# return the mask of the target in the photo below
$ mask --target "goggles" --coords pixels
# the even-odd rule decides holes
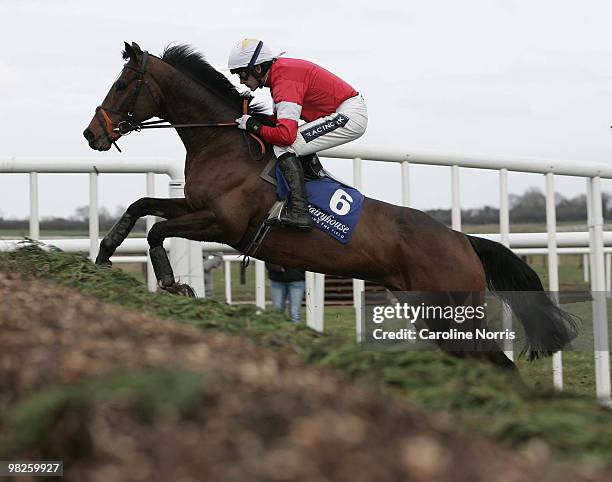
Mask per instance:
[[[229,71],[233,74],[239,75],[237,76],[240,77],[240,80],[244,81],[249,78],[250,73],[251,74],[248,70],[249,69],[234,69]]]

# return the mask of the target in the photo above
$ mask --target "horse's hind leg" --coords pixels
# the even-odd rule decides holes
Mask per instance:
[[[147,215],[152,215],[168,219],[172,219],[187,214],[191,212],[185,200],[181,198],[175,199],[151,198],[144,197],[131,204],[126,211],[110,230],[100,243],[99,252],[95,262],[98,265],[111,265],[110,258],[115,251],[130,233],[138,219]]]
[[[413,269],[406,269],[404,278],[390,278],[387,283],[397,289],[409,291],[423,291],[434,295],[444,293],[449,295],[448,305],[442,306],[460,306],[466,301],[461,293],[473,293],[468,305],[475,309],[483,305],[486,285],[483,265],[465,238],[454,236],[447,236],[443,247],[438,243],[432,241],[428,259],[420,259],[422,269],[414,269],[414,261],[405,264]],[[513,370],[517,368],[494,340],[449,340],[438,342],[438,346],[444,351],[455,357],[485,361],[503,369]],[[467,331],[465,320],[462,324],[451,323],[445,319],[430,319],[425,322],[431,332],[448,332],[452,328],[464,327]],[[473,319],[469,330],[476,336],[476,329],[486,329],[486,320]],[[434,253],[436,245],[439,249]]]
[[[457,357],[473,359],[488,362],[502,369],[513,370],[518,370],[513,361],[509,359],[494,339],[477,339],[477,331],[482,330],[487,333],[489,330],[485,319],[481,320],[474,319],[469,322],[464,321],[454,326],[459,326],[466,325],[462,328],[472,334],[474,338],[466,345],[461,348],[459,352],[453,350],[453,343],[448,343],[442,348],[449,353]],[[473,309],[484,305],[484,299],[472,305]],[[457,346],[461,346],[460,342]]]
[[[196,241],[218,241],[222,239],[223,232],[218,224],[213,211],[196,211],[171,220],[158,222],[150,229],[147,237],[150,248],[150,256],[159,287],[164,290],[174,294],[179,294],[193,297],[195,294],[189,285],[177,283],[166,252],[163,246],[164,240],[169,237],[178,237]]]
[[[502,369],[513,370],[517,369],[515,364],[505,354],[495,340],[486,338],[480,340],[477,333],[488,332],[486,320],[481,320],[475,319],[468,321],[463,319],[459,321],[455,320],[430,320],[426,323],[431,331],[446,332],[452,333],[451,328],[458,330],[457,333],[464,333],[471,334],[473,338],[464,340],[460,339],[458,335],[456,340],[446,340],[438,344],[441,349],[455,357],[469,359],[484,361],[492,364]],[[462,308],[465,306],[476,308],[483,305],[481,303],[465,304],[460,303],[453,306]]]

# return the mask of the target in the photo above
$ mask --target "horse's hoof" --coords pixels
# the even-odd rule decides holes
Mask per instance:
[[[187,284],[175,283],[166,287],[162,286],[161,289],[169,293],[190,298],[196,298],[196,294],[194,290]]]
[[[104,261],[100,261],[96,260],[95,265],[102,268],[108,268],[112,267],[112,263],[110,260]]]

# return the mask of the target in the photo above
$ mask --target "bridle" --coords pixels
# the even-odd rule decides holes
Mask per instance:
[[[96,107],[96,117],[108,140],[121,152],[121,150],[115,142],[121,136],[126,135],[135,130],[139,130],[138,125],[133,123],[134,110],[142,89],[142,86],[145,85],[152,99],[156,101],[148,81],[145,78],[146,70],[149,57],[149,53],[145,51],[142,56],[142,63],[137,67],[127,64],[123,67],[133,70],[137,73],[136,86],[132,95],[126,99],[121,107],[117,110],[100,106]],[[109,112],[120,115],[121,119],[116,125],[108,114]],[[114,138],[117,133],[119,137]]]
[[[135,132],[139,132],[144,129],[169,128],[214,127],[237,127],[236,122],[206,123],[180,124],[173,124],[165,120],[146,121],[138,122],[134,121],[134,110],[144,84],[150,95],[159,108],[159,104],[148,82],[145,78],[147,65],[150,53],[144,50],[141,64],[137,67],[127,64],[123,67],[133,70],[137,73],[136,86],[132,95],[125,100],[121,107],[117,110],[101,106],[96,107],[95,116],[99,123],[109,142],[116,147],[119,152],[122,152],[116,142],[120,137]],[[261,150],[261,155],[257,160],[263,159],[266,151],[265,145],[261,139],[250,132],[251,137],[257,141]],[[121,115],[121,119],[116,125],[107,113],[112,113]],[[243,115],[248,113],[249,99],[243,99]],[[114,137],[117,133],[119,137]]]

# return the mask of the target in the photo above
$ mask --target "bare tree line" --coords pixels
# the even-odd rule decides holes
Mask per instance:
[[[546,223],[546,197],[540,189],[533,187],[528,189],[521,195],[509,195],[510,215],[510,221],[514,223]],[[587,219],[586,195],[579,195],[572,198],[568,198],[556,192],[556,219],[560,222],[575,222],[585,224]],[[491,206],[484,206],[479,208],[467,209],[462,209],[461,214],[462,223],[467,225],[474,224],[499,224],[499,209]],[[447,224],[451,224],[451,209],[437,209],[425,211],[430,215],[442,222]],[[609,220],[612,216],[610,200],[611,196],[607,193],[602,193],[604,218]]]
[[[41,230],[63,231],[87,231],[89,227],[89,206],[83,206],[76,209],[74,214],[68,218],[60,217],[43,217],[40,222],[40,226]],[[108,231],[126,209],[122,207],[117,207],[115,215],[111,215],[107,209],[103,207],[98,210],[100,230],[104,231]],[[30,227],[28,218],[18,219],[6,219],[0,216],[0,229],[9,230],[26,230]],[[141,219],[136,224],[135,231],[145,232],[145,220]]]

